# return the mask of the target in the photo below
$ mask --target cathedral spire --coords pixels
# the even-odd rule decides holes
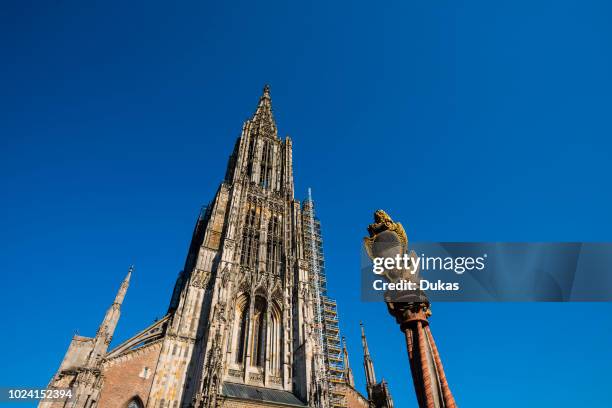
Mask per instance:
[[[265,111],[271,111],[271,104],[270,87],[267,83],[266,85],[264,85],[262,96],[261,95],[260,99],[256,113],[259,113]]]
[[[364,354],[364,368],[366,376],[366,385],[368,390],[368,394],[370,394],[372,389],[377,383],[374,368],[373,362],[370,355],[366,337],[363,322],[360,323],[361,329],[361,333],[363,350]]]
[[[343,359],[345,371],[345,379],[346,383],[353,387],[354,387],[354,379],[353,375],[352,370],[350,366],[347,348],[346,345],[346,341],[345,337],[342,337],[343,349]]]
[[[130,265],[128,272],[121,285],[115,298],[114,303],[115,304],[121,305],[123,301],[127,291],[131,277],[131,275],[134,270],[134,265]]]
[[[277,138],[277,130],[275,121],[272,112],[270,90],[270,86],[266,84],[263,89],[263,93],[259,100],[257,108],[252,118],[252,122],[258,134],[267,136]]]
[[[105,354],[112,339],[116,327],[120,317],[120,308],[125,297],[134,267],[135,266],[131,265],[126,276],[122,282],[113,302],[107,311],[103,320],[97,332],[93,349],[90,355],[89,362],[90,365],[96,365]]]

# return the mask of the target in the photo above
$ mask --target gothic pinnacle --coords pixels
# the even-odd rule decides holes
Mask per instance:
[[[365,356],[369,357],[370,355],[364,328],[363,322],[360,322],[361,331],[362,343],[364,353],[364,357]]]
[[[367,344],[367,340],[365,334],[364,326],[362,322],[360,322],[362,339],[362,343],[364,355],[364,367],[366,378],[366,382],[369,394],[371,393],[372,387],[377,384],[373,362],[370,356],[369,349]]]
[[[353,387],[354,387],[354,379],[351,367],[350,366],[347,347],[346,344],[346,339],[343,335],[342,339],[343,351],[343,359],[345,370],[345,379],[346,383]]]
[[[115,298],[115,299],[114,303],[117,304],[121,305],[125,296],[130,283],[131,275],[134,270],[134,265],[130,265],[129,269],[128,267],[128,272],[126,276],[122,282],[119,290]]]

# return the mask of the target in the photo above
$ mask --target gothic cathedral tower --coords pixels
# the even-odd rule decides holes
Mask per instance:
[[[256,387],[268,389],[269,398],[281,403],[298,399],[312,406],[325,406],[325,394],[316,373],[321,370],[314,330],[313,289],[309,278],[311,266],[305,260],[302,218],[300,204],[294,198],[291,139],[279,139],[272,111],[269,87],[265,86],[255,114],[244,125],[229,161],[225,178],[212,202],[203,212],[195,228],[183,275],[179,277],[169,312],[171,316],[147,406],[155,407],[180,401],[183,406],[192,403],[197,407],[215,407],[219,398],[262,393]],[[172,356],[180,349],[187,357],[185,363],[178,368]]]
[[[319,346],[314,329],[314,291],[309,277],[311,268],[304,256],[304,229],[300,204],[294,198],[294,185],[292,169],[292,144],[289,138],[279,139],[272,112],[269,87],[265,86],[255,114],[244,125],[229,161],[224,182],[220,186],[214,199],[203,211],[196,225],[183,273],[178,279],[169,312],[170,316],[147,406],[154,407],[174,406],[176,400],[183,406],[215,407],[219,398],[257,395],[266,389],[267,399],[282,403],[302,401],[313,407],[326,406],[320,372]],[[177,364],[176,355],[184,355],[183,364]]]
[[[229,160],[225,177],[211,203],[203,209],[196,223],[184,268],[177,279],[167,315],[107,353],[129,278],[123,283],[109,319],[105,319],[96,338],[75,336],[60,368],[51,381],[50,387],[70,387],[78,391],[70,401],[42,402],[41,407],[108,408],[257,407],[330,407],[330,389],[321,334],[320,312],[317,308],[320,290],[316,284],[317,268],[308,247],[312,244],[306,222],[313,217],[294,197],[291,139],[279,139],[271,107],[270,89],[266,85],[253,117],[245,122]]]

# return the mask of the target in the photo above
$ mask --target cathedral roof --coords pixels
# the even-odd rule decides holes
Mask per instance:
[[[270,402],[296,407],[306,407],[306,405],[293,394],[291,392],[247,385],[234,383],[223,382],[222,394],[227,397],[253,401]]]

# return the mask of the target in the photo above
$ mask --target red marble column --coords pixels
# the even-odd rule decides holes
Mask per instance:
[[[405,336],[412,377],[419,408],[456,408],[457,406],[448,384],[444,371],[441,359],[429,325],[428,316],[431,314],[428,303],[413,304],[405,303],[387,303],[390,314],[394,316]]]

